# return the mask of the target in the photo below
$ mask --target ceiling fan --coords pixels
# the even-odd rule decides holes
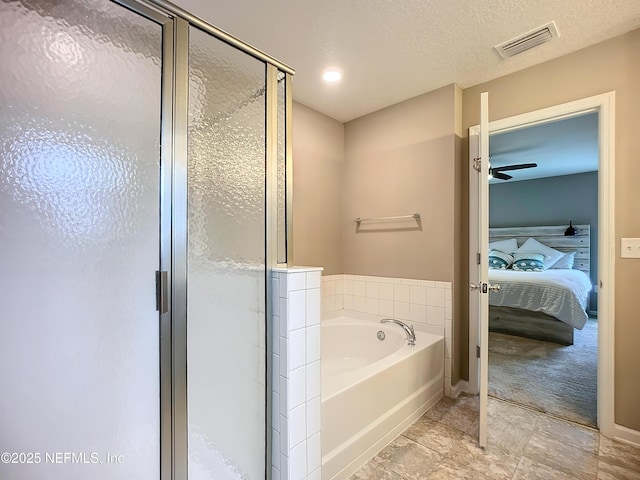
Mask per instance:
[[[537,163],[525,163],[523,164],[516,164],[497,167],[491,167],[489,170],[489,175],[497,179],[504,180],[508,180],[514,177],[510,175],[501,172],[507,171],[524,169],[537,167]]]

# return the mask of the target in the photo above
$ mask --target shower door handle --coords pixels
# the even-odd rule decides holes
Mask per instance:
[[[157,309],[161,315],[168,312],[168,271],[156,271],[156,311]]]

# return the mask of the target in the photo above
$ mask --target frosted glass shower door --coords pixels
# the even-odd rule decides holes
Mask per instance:
[[[0,479],[5,480],[46,479],[85,480],[160,479],[159,315],[156,310],[155,271],[159,269],[160,156],[162,56],[162,25],[108,0],[0,2],[0,379]]]
[[[187,175],[188,179],[187,360],[188,408],[188,466],[190,480],[265,479],[266,426],[265,254],[265,63],[192,26],[189,31],[189,98]]]

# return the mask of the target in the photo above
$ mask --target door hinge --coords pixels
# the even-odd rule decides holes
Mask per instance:
[[[473,168],[478,172],[482,171],[481,170],[481,157],[477,157],[473,159]]]
[[[476,357],[479,358],[480,358],[481,353],[480,355],[480,351],[481,352],[480,346],[476,346]]]
[[[168,271],[155,271],[156,279],[156,310],[161,314],[165,314],[168,310]]]
[[[477,253],[477,264],[480,265],[481,263],[481,253]]]

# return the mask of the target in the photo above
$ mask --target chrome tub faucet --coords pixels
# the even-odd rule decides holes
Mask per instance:
[[[414,346],[416,338],[414,328],[413,326],[410,326],[403,322],[397,319],[385,318],[380,321],[380,323],[393,323],[398,325],[402,327],[407,337],[407,341],[409,346]]]

